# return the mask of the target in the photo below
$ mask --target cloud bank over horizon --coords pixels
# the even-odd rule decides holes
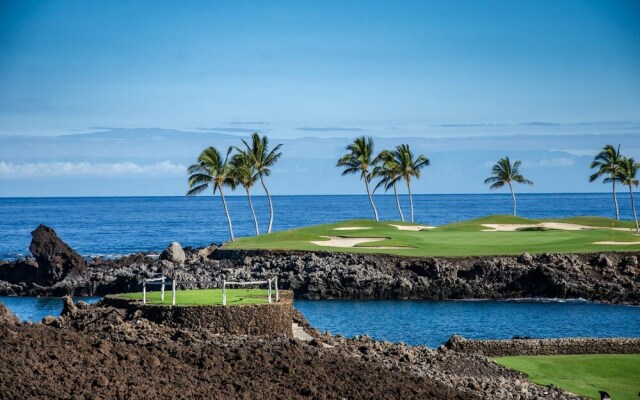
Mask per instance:
[[[98,132],[58,136],[0,136],[0,196],[45,196],[184,195],[187,189],[186,166],[192,164],[205,147],[212,145],[223,151],[229,146],[241,146],[240,139],[249,136],[212,132],[191,132],[166,129],[145,128],[103,130]],[[536,186],[517,188],[523,192],[606,192],[609,188],[599,183],[588,184],[589,164],[594,156],[606,143],[621,144],[624,154],[640,158],[640,136],[627,134],[577,135],[520,135],[453,137],[375,137],[375,150],[388,149],[407,142],[415,153],[425,153],[431,160],[431,165],[424,170],[422,178],[414,184],[414,193],[490,193],[483,182],[496,160],[506,155],[521,160],[523,172]],[[282,142],[283,156],[267,179],[272,193],[278,195],[313,194],[359,194],[363,192],[362,182],[355,176],[341,177],[341,170],[335,167],[336,161],[345,151],[344,147],[361,132],[351,132],[349,137],[339,138],[308,137],[289,139],[270,138],[272,146]],[[262,195],[261,187],[256,187],[253,194]]]

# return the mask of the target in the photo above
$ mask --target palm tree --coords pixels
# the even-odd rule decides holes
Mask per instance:
[[[636,233],[640,234],[640,227],[639,225],[635,206],[632,186],[638,187],[640,182],[637,178],[637,172],[640,167],[640,163],[636,163],[633,158],[622,157],[619,162],[619,167],[616,173],[616,178],[623,185],[629,186],[629,191],[636,229]]]
[[[615,187],[617,179],[617,173],[620,167],[620,163],[624,157],[620,153],[620,145],[617,149],[608,143],[595,157],[590,166],[592,169],[597,168],[597,171],[589,177],[589,182],[592,182],[601,177],[606,176],[603,181],[603,183],[611,183],[612,185],[613,198],[615,210],[616,220],[620,220],[616,191]]]
[[[414,222],[414,209],[411,188],[410,182],[412,176],[419,180],[421,173],[421,169],[430,165],[430,161],[425,155],[421,154],[414,158],[408,144],[402,144],[397,146],[395,151],[392,153],[395,160],[399,167],[399,171],[401,176],[406,182],[409,195],[411,218],[411,222]]]
[[[273,223],[274,213],[272,201],[268,190],[264,182],[264,177],[271,175],[271,168],[278,160],[282,154],[279,150],[283,144],[278,144],[273,150],[269,151],[269,145],[267,135],[261,137],[257,132],[251,135],[251,145],[249,145],[243,138],[242,141],[246,148],[246,152],[253,165],[267,196],[270,210],[270,218],[267,233],[271,232]]]
[[[402,178],[399,171],[399,166],[395,161],[391,152],[387,150],[383,150],[374,161],[374,165],[377,161],[383,163],[374,168],[372,173],[374,177],[380,177],[381,179],[373,190],[374,194],[379,187],[384,186],[385,192],[389,190],[392,186],[393,189],[397,207],[401,221],[404,222],[404,218],[400,204],[397,189],[397,182]]]
[[[249,156],[246,152],[239,152],[233,156],[231,161],[232,171],[232,176],[236,183],[242,185],[245,189],[253,218],[255,227],[256,235],[259,235],[259,227],[258,222],[253,205],[250,190],[258,179],[258,175],[253,165]]]
[[[369,184],[373,175],[369,168],[375,167],[375,161],[373,157],[374,146],[372,138],[362,136],[355,139],[354,142],[346,146],[347,153],[340,158],[337,163],[336,167],[345,167],[342,176],[353,174],[360,173],[360,178],[364,180],[367,193],[376,221],[379,221],[378,213],[369,188]]]
[[[191,165],[187,170],[190,175],[188,180],[190,189],[186,194],[188,196],[194,196],[204,191],[211,184],[213,187],[213,195],[219,190],[227,219],[231,241],[234,242],[234,236],[232,223],[223,191],[223,186],[229,186],[232,190],[236,188],[234,180],[231,177],[231,169],[227,159],[232,150],[232,146],[228,148],[224,161],[216,148],[211,146],[202,151],[197,160],[196,164]]]
[[[501,159],[492,167],[492,175],[484,181],[485,185],[491,183],[490,190],[501,188],[507,183],[511,192],[513,203],[513,215],[516,216],[516,205],[517,207],[516,199],[512,184],[517,183],[533,185],[533,182],[523,177],[519,172],[519,168],[521,164],[521,161],[515,161],[512,166],[508,156]]]

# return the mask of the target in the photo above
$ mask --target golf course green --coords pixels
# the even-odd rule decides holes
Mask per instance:
[[[449,257],[500,255],[517,255],[526,252],[534,254],[547,252],[560,253],[572,253],[634,251],[640,250],[640,236],[635,234],[634,223],[597,217],[581,217],[547,220],[536,220],[510,216],[498,215],[435,227],[392,221],[352,220],[329,224],[313,226],[252,237],[241,238],[224,246],[228,249],[260,249],[317,251],[322,250],[338,252],[379,253],[409,256],[434,256]]]
[[[176,305],[188,306],[189,305],[222,305],[222,289],[195,289],[191,290],[176,290]],[[268,291],[265,289],[249,289],[242,288],[238,289],[226,289],[227,305],[263,304],[268,302]],[[157,304],[172,305],[172,294],[170,289],[165,292],[164,302],[161,299],[161,291],[147,291],[146,296],[147,304]],[[142,300],[143,296],[141,291],[136,293],[128,293],[116,295],[118,297],[126,299]]]
[[[599,400],[599,391],[607,391],[614,400],[637,400],[640,389],[640,354],[615,354],[613,355],[576,355],[503,357],[495,359],[498,364],[525,373],[531,382],[543,385],[553,385],[577,394]]]

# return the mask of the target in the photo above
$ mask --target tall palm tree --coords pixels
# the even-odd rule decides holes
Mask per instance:
[[[235,240],[233,230],[232,223],[223,191],[223,186],[229,186],[232,190],[236,187],[235,182],[231,177],[231,169],[228,161],[229,155],[233,148],[229,147],[227,151],[226,156],[223,160],[218,150],[211,146],[202,151],[197,160],[197,163],[189,166],[188,171],[190,175],[188,180],[190,189],[186,194],[188,196],[193,196],[202,192],[208,188],[210,183],[213,188],[213,194],[219,191],[227,219],[230,237],[232,242]]]
[[[347,153],[340,158],[337,163],[336,167],[345,167],[342,176],[359,173],[360,178],[364,180],[367,193],[376,221],[379,221],[378,213],[369,187],[369,183],[373,176],[372,170],[375,166],[373,154],[374,150],[373,138],[361,136],[355,139],[354,142],[346,146]]]
[[[232,176],[236,183],[242,185],[246,192],[254,223],[256,235],[259,235],[259,227],[258,222],[251,198],[250,191],[258,179],[258,175],[253,165],[249,156],[246,152],[240,152],[234,155],[230,163],[232,167]]]
[[[411,177],[419,179],[423,168],[430,165],[430,161],[425,155],[421,154],[414,158],[412,153],[408,144],[400,144],[392,153],[395,160],[399,167],[399,171],[402,178],[406,183],[409,195],[411,219],[411,222],[414,222],[414,209],[411,188]]]
[[[264,177],[271,175],[271,169],[282,155],[279,151],[282,145],[283,144],[278,144],[273,150],[269,151],[269,145],[267,135],[261,137],[257,132],[251,135],[251,145],[249,145],[243,138],[242,141],[245,146],[247,155],[248,155],[256,171],[267,196],[270,210],[270,215],[267,233],[271,232],[273,223],[274,215],[272,200],[264,182]]]
[[[636,176],[639,168],[640,168],[640,163],[636,163],[633,158],[622,157],[619,164],[619,168],[616,173],[616,178],[623,185],[629,186],[629,191],[636,229],[636,233],[640,234],[640,228],[638,221],[634,200],[633,191],[632,187],[634,186],[638,187],[640,183]]]
[[[511,192],[513,203],[513,215],[516,216],[516,208],[517,206],[516,199],[512,184],[517,183],[533,185],[533,182],[523,177],[519,172],[519,168],[522,162],[517,160],[512,165],[508,156],[501,159],[492,167],[492,175],[483,182],[486,184],[491,184],[490,189],[492,190],[500,188],[507,184],[509,187]]]
[[[620,163],[624,157],[620,153],[620,145],[617,149],[608,143],[594,158],[590,166],[592,169],[597,168],[597,171],[589,177],[589,182],[593,182],[599,178],[605,176],[603,183],[611,183],[612,185],[613,198],[615,210],[616,220],[620,220],[619,213],[619,209],[617,200],[616,189],[617,173],[620,167]]]
[[[379,162],[383,163],[376,166],[373,170],[373,177],[380,177],[381,179],[373,190],[374,194],[379,187],[384,186],[385,192],[392,188],[393,188],[397,209],[399,213],[401,221],[404,222],[404,218],[400,204],[397,189],[397,182],[402,178],[399,170],[399,166],[395,161],[391,152],[387,150],[384,150],[375,158],[374,163]]]

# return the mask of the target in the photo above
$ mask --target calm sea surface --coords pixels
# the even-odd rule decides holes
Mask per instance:
[[[30,232],[42,223],[54,228],[67,243],[85,256],[98,255],[112,256],[141,251],[161,251],[172,241],[177,241],[186,246],[201,246],[228,240],[227,224],[219,197],[203,196],[197,197],[27,198],[0,198],[0,259],[11,259],[29,254]],[[371,210],[366,196],[275,196],[273,200],[275,209],[274,230],[284,230],[303,226],[357,218],[371,218]],[[495,214],[507,214],[511,212],[511,200],[509,194],[485,194],[481,195],[414,195],[416,222],[437,225]],[[613,216],[610,193],[596,194],[523,194],[519,196],[519,215],[532,218],[546,218],[588,215]],[[253,235],[253,225],[245,197],[233,196],[228,202],[237,237]],[[398,220],[393,196],[377,195],[376,202],[382,219]],[[254,201],[262,231],[266,230],[268,222],[268,207],[265,196],[255,196]],[[622,216],[630,218],[630,206],[627,197],[621,193],[619,197]],[[404,205],[408,202],[406,196],[401,196]]]
[[[380,340],[435,347],[445,342],[452,334],[460,334],[467,338],[484,339],[507,339],[517,335],[539,338],[556,337],[640,337],[640,307],[595,304],[582,301],[551,302],[475,301],[415,301],[393,300],[369,301],[343,300],[318,301],[296,300],[295,305],[316,328],[349,337],[366,334]],[[38,322],[46,315],[58,316],[62,309],[62,300],[58,298],[0,297],[0,301],[23,320]],[[99,297],[73,299],[95,302]]]
[[[581,301],[554,302],[494,301],[433,301],[385,300],[374,301],[346,300],[316,301],[298,299],[294,304],[317,329],[349,337],[366,334],[376,339],[435,347],[446,342],[455,333],[471,339],[509,339],[515,336],[528,336],[536,338],[591,337],[640,337],[640,307],[597,304]]]

